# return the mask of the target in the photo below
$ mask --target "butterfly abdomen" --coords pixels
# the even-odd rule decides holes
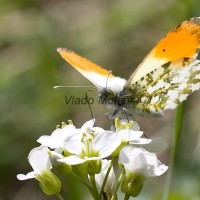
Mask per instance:
[[[99,91],[99,99],[100,103],[105,104],[113,105],[118,107],[119,105],[119,107],[123,104],[120,96],[119,93],[116,93],[110,90],[104,89],[103,87],[103,89]]]

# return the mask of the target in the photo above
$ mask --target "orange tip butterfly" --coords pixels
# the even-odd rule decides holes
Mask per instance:
[[[58,48],[57,50],[62,57],[97,87],[99,93],[99,97],[102,102],[113,102],[114,110],[109,115],[110,118],[118,117],[119,111],[125,111],[130,114],[137,114],[144,115],[148,114],[157,115],[163,115],[163,111],[170,109],[175,109],[182,101],[186,100],[187,96],[196,90],[200,89],[200,60],[197,59],[198,52],[200,45],[200,17],[195,17],[183,22],[172,30],[156,45],[139,65],[127,81],[122,78],[114,76],[110,72],[73,52],[63,48]]]

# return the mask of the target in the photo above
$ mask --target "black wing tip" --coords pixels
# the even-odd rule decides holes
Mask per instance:
[[[200,17],[194,17],[190,19],[187,21],[195,24],[200,25]]]
[[[61,53],[59,52],[63,51],[69,51],[65,48],[59,47],[57,48],[57,52]]]

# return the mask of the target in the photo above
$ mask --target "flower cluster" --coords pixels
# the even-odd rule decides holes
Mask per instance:
[[[103,199],[108,200],[113,199],[111,200],[117,199],[117,194],[119,187],[127,199],[131,196],[137,196],[140,192],[144,182],[148,177],[159,176],[166,172],[168,167],[159,161],[155,153],[151,153],[147,150],[151,149],[151,145],[156,143],[153,140],[145,138],[138,124],[134,121],[127,122],[127,120],[122,120],[116,119],[113,131],[107,130],[94,126],[95,119],[88,121],[80,128],[76,128],[70,120],[68,124],[62,123],[61,127],[57,127],[50,136],[46,135],[42,136],[36,141],[42,145],[30,151],[28,158],[29,162],[33,169],[33,171],[25,175],[21,174],[17,175],[18,180],[24,180],[34,178],[39,181],[39,185],[43,191],[48,195],[56,195],[59,199],[63,199],[60,194],[61,182],[55,173],[51,172],[53,168],[56,173],[63,174],[71,174],[73,175],[86,185],[94,199],[99,200]]]

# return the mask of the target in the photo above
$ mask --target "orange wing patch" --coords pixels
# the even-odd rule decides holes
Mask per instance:
[[[167,62],[171,62],[181,58],[193,58],[197,55],[197,51],[200,45],[200,27],[198,23],[200,23],[200,19],[198,18],[194,18],[192,19],[184,22],[180,25],[171,31],[166,37],[161,40],[153,50],[151,53],[156,57],[160,59],[161,59],[165,58]]]
[[[83,71],[82,70],[86,72],[98,73],[99,74],[108,77],[112,77],[112,74],[108,73],[110,72],[106,70],[97,65],[82,57],[71,51],[66,50],[68,49],[62,48],[58,48],[57,50],[63,58],[75,68],[79,71]]]
[[[77,70],[86,78],[96,86],[100,91],[104,88],[105,88],[114,92],[118,93],[122,91],[126,80],[119,77],[117,77],[113,75],[107,70],[97,65],[86,59],[71,51],[69,51],[63,48],[58,48],[57,50],[64,59],[69,63]]]
[[[131,76],[125,86],[126,87],[134,84],[149,73],[153,71],[163,65],[174,62],[170,67],[178,69],[179,68],[184,68],[186,65],[185,60],[188,64],[193,62],[197,56],[198,50],[200,46],[200,18],[198,17],[196,18],[192,18],[189,20],[185,21],[175,28],[164,37],[152,50],[145,58],[140,64],[135,71]]]

